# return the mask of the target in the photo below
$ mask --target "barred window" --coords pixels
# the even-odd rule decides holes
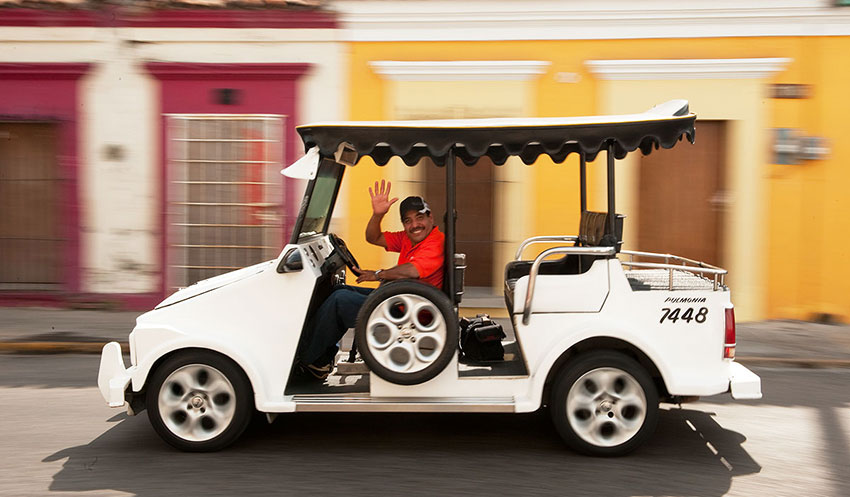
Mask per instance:
[[[167,252],[167,284],[170,289],[185,287],[195,282],[277,257],[283,243],[282,227],[284,200],[283,176],[279,174],[283,155],[282,141],[285,115],[222,115],[218,114],[180,115],[170,114],[168,118],[168,169],[167,211],[168,221]]]

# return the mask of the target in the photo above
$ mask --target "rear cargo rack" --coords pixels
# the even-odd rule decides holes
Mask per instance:
[[[619,254],[629,256],[629,260],[621,261],[621,265],[633,268],[641,268],[625,271],[627,277],[634,290],[704,290],[709,289],[716,291],[721,289],[726,290],[725,277],[728,271],[722,268],[698,261],[670,254],[663,254],[637,251],[623,250]],[[662,260],[665,262],[645,262],[635,261],[636,257],[648,259]]]

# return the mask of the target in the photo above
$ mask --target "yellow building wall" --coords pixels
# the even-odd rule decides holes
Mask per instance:
[[[850,40],[845,37],[802,38],[796,46],[795,60],[783,77],[783,82],[812,84],[812,98],[803,100],[774,100],[774,126],[800,129],[806,135],[827,137],[831,148],[829,159],[818,161],[807,161],[797,165],[770,165],[770,262],[769,291],[767,296],[768,318],[810,319],[829,314],[845,322],[850,321],[850,261],[847,248],[850,229],[850,200],[847,193],[850,182],[850,147],[844,135],[850,130],[846,117],[850,108],[846,94],[850,84],[850,67],[846,63]]]
[[[850,51],[850,37],[768,37],[760,38],[466,42],[358,42],[350,44],[350,120],[381,120],[393,118],[390,102],[394,84],[374,73],[368,62],[382,60],[540,60],[552,63],[544,74],[530,82],[533,88],[527,116],[590,115],[611,112],[610,82],[597,81],[584,65],[587,60],[624,59],[702,59],[782,57],[793,59],[787,69],[756,85],[732,82],[718,83],[717,98],[729,97],[729,102],[749,98],[748,108],[762,116],[758,137],[746,130],[747,122],[731,122],[730,154],[737,156],[728,162],[730,181],[760,183],[739,186],[740,192],[756,191],[756,199],[742,199],[740,208],[756,209],[755,223],[727,222],[727,251],[737,267],[729,281],[746,280],[745,309],[739,309],[747,319],[785,318],[808,319],[819,313],[828,313],[850,322],[850,265],[846,256],[850,207],[850,197],[845,192],[850,186],[850,147],[841,135],[848,127],[844,118],[850,105],[844,93],[850,86],[850,65],[841,63]],[[578,226],[578,159],[575,155],[559,166],[544,156],[520,174],[526,176],[534,200],[527,203],[529,230],[535,234],[574,234]],[[370,215],[367,187],[377,179],[391,176],[366,158],[357,166],[348,170],[340,208],[346,208],[345,219],[338,226],[365,268],[383,265],[386,257],[363,241],[363,230]],[[799,128],[804,134],[827,137],[832,148],[829,159],[788,166],[771,164],[772,127]],[[800,83],[813,85],[813,98],[800,100],[768,99],[766,83]],[[599,175],[589,174],[590,208],[604,207],[604,186]],[[710,115],[716,109],[700,109],[694,101],[691,108],[699,115]],[[394,216],[388,216],[385,229],[399,229]],[[640,201],[625,194],[621,201],[630,206]],[[626,237],[632,236],[637,223],[631,217]],[[427,109],[427,97],[410,105]],[[695,95],[710,93],[712,87],[703,85]],[[676,84],[667,82],[663,86],[673,94]],[[736,286],[731,286],[737,303]]]

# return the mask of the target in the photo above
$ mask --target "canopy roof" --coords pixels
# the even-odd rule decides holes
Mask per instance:
[[[557,163],[563,162],[570,153],[583,152],[588,160],[593,160],[600,150],[607,149],[609,143],[613,143],[615,157],[619,159],[639,148],[645,156],[657,147],[672,148],[684,135],[693,144],[695,114],[690,113],[687,100],[672,100],[639,114],[607,116],[552,118],[447,120],[333,122],[308,124],[296,127],[307,150],[317,146],[322,157],[332,157],[341,145],[347,144],[354,148],[359,158],[368,155],[379,165],[384,165],[396,154],[408,165],[415,165],[422,157],[429,156],[439,165],[443,165],[449,149],[454,146],[456,155],[469,165],[486,155],[496,164],[503,165],[509,156],[517,155],[527,164],[533,163],[540,154],[547,154]]]

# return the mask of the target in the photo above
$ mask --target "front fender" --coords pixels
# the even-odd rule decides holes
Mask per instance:
[[[134,330],[134,344],[137,351],[145,351],[137,354],[138,362],[131,378],[132,391],[138,392],[146,385],[151,371],[154,365],[165,356],[180,350],[191,349],[203,349],[216,352],[234,361],[245,373],[253,387],[255,398],[255,404],[259,405],[265,400],[262,376],[251,364],[257,364],[257,360],[249,354],[240,351],[225,341],[219,340],[214,337],[201,337],[188,335],[172,328],[164,327],[157,328],[143,328]]]

